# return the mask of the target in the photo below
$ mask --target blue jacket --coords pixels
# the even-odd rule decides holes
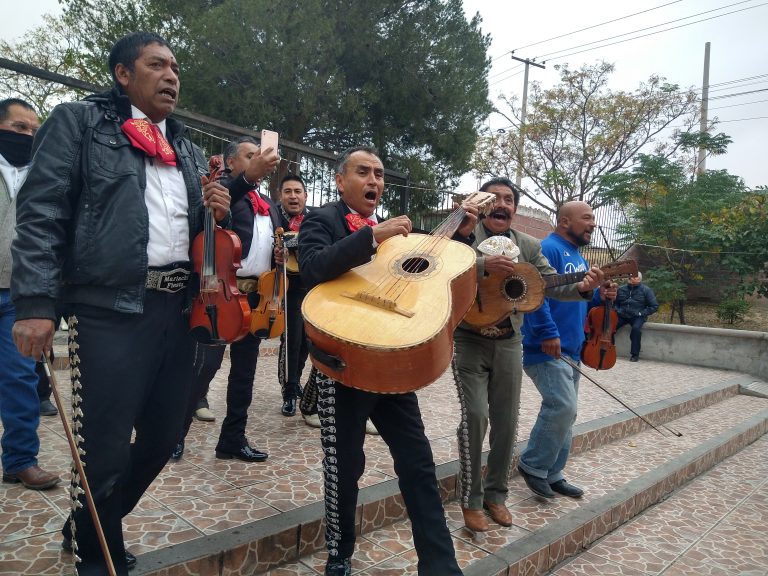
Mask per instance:
[[[578,361],[584,340],[584,322],[588,305],[588,301],[561,301],[546,297],[543,305],[536,311],[525,314],[523,325],[523,363],[527,366],[552,360],[553,358],[541,350],[541,341],[560,337],[561,352]],[[578,272],[589,270],[589,265],[579,252],[578,247],[557,234],[553,233],[541,242],[542,252],[559,274]],[[594,290],[592,302],[600,300],[598,290]]]

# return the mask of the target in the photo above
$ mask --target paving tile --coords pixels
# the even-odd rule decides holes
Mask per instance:
[[[215,448],[225,411],[228,358],[212,383],[208,399],[218,421],[211,423],[194,421],[187,439],[183,460],[168,464],[125,522],[126,544],[138,554],[195,539],[323,500],[319,430],[307,427],[301,417],[286,418],[279,414],[281,399],[276,380],[276,358],[271,354],[274,343],[263,343],[246,432],[252,445],[271,453],[265,464],[215,459]],[[764,437],[635,518],[636,507],[658,499],[665,486],[663,482],[596,519],[559,542],[530,556],[509,572],[513,576],[546,566],[586,544],[593,548],[553,570],[553,575],[652,574],[662,565],[668,574],[716,573],[720,570],[768,571],[768,562],[761,555],[758,544],[766,535],[768,507],[768,439]],[[507,503],[513,514],[513,528],[495,527],[480,535],[464,530],[460,506],[453,500],[444,507],[460,564],[465,567],[610,492],[766,408],[767,402],[749,397],[728,397],[726,403],[683,416],[673,425],[685,435],[679,439],[647,430],[592,451],[579,450],[610,441],[625,430],[639,427],[636,422],[622,422],[579,439],[565,471],[567,478],[587,490],[584,499],[557,498],[547,503],[535,499],[512,467]],[[63,482],[60,488],[40,494],[5,484],[0,485],[0,574],[62,574],[71,559],[61,553],[59,530],[70,506]],[[731,379],[733,372],[644,361],[642,372],[622,358],[610,373],[593,374],[630,404],[640,406]],[[326,553],[322,550],[295,559],[296,529],[226,553],[222,574],[239,576],[265,570],[280,560],[289,562],[268,572],[277,576],[322,574]],[[359,535],[353,564],[358,575],[416,574],[416,555],[407,518]],[[452,462],[457,459],[456,434],[458,403],[449,371],[434,384],[417,392],[436,464]],[[60,419],[42,418],[40,465],[66,477],[71,463]],[[395,478],[391,456],[380,436],[366,437],[366,469],[359,483],[362,489]],[[624,412],[624,408],[586,381],[580,389],[578,424]],[[526,440],[538,413],[540,397],[531,381],[524,376],[518,440]],[[403,515],[402,504],[395,499],[387,506],[372,505],[358,513],[365,527],[378,526]],[[315,520],[302,524],[300,551],[317,550],[323,543],[322,521]],[[206,573],[210,567],[193,563],[157,572],[152,576],[183,576]],[[68,374],[58,370],[62,395],[68,404]],[[628,518],[629,522],[603,539],[607,529]],[[739,526],[750,526],[750,540],[739,537]],[[675,482],[687,477],[694,467],[674,477]],[[711,558],[705,555],[708,547],[721,550]],[[697,398],[686,409],[704,407]],[[685,409],[675,406],[667,411],[679,415]],[[702,459],[698,467],[708,467],[710,460]]]

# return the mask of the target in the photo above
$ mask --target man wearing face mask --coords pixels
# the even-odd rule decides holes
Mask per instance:
[[[13,98],[0,101],[0,415],[3,424],[2,451],[3,483],[21,483],[27,488],[37,490],[53,488],[60,478],[38,467],[37,456],[40,442],[36,431],[39,423],[40,409],[34,360],[22,356],[17,350],[12,338],[11,332],[15,317],[15,308],[10,299],[11,255],[11,243],[15,229],[16,195],[26,177],[29,168],[33,138],[40,124],[32,106],[23,100]]]

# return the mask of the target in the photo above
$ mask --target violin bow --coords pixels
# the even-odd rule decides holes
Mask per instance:
[[[289,344],[288,333],[289,328],[288,323],[287,291],[288,282],[286,262],[288,254],[288,250],[283,243],[283,253],[284,259],[282,267],[283,281],[283,300],[282,300],[284,320],[284,371],[285,382],[287,385],[289,368],[288,361],[288,348]]]
[[[645,417],[640,414],[583,371],[581,369],[578,365],[565,355],[561,355],[559,358],[596,386],[644,422],[654,430],[663,436],[665,435],[657,426],[652,423]],[[683,434],[663,424],[659,425],[678,438],[684,435]]]
[[[53,368],[47,355],[43,353],[43,358],[46,375],[49,379],[54,398],[63,426],[77,472],[81,480],[82,487],[101,550],[106,562],[109,576],[116,576],[116,572],[106,541],[83,465],[80,455],[80,450],[77,446],[58,390],[58,385]],[[74,552],[76,558],[76,548]],[[73,493],[73,497],[77,496]]]

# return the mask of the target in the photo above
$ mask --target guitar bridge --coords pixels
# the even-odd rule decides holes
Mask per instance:
[[[390,311],[394,312],[409,318],[414,317],[414,312],[401,308],[397,304],[394,300],[375,295],[364,291],[360,291],[356,293],[344,292],[340,295],[355,300]]]

